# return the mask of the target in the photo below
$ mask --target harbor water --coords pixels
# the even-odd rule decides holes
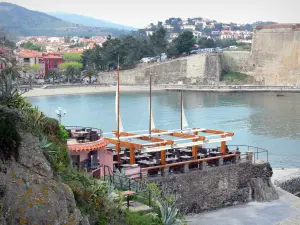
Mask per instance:
[[[192,92],[184,92],[183,98],[185,114],[190,127],[194,127],[220,130],[234,132],[234,136],[232,141],[228,142],[228,145],[241,144],[261,147],[269,150],[269,157],[272,167],[299,167],[300,161],[300,94],[296,93],[285,93],[284,96],[279,96],[275,93],[214,93]],[[116,129],[115,100],[115,93],[100,93],[96,94],[66,95],[52,96],[31,97],[27,99],[35,106],[37,106],[48,116],[57,117],[55,111],[57,107],[61,107],[67,111],[66,115],[61,119],[64,125],[92,126],[90,127],[100,128],[105,132],[109,132]],[[149,122],[149,97],[147,92],[143,93],[127,93],[121,93],[120,108],[121,118],[125,131],[147,130]],[[180,129],[180,92],[153,92],[152,101],[153,114],[156,127],[160,129]]]

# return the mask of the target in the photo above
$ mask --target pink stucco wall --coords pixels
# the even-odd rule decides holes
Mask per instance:
[[[104,148],[100,149],[102,150],[98,150],[98,157],[100,165],[105,165],[109,167],[110,167],[111,171],[113,171],[113,156],[112,152],[107,150]],[[109,171],[105,171],[106,174],[106,172],[108,173]]]
[[[141,177],[140,176],[141,169],[138,165],[138,167],[133,167],[125,168],[125,174],[128,176],[133,179]]]

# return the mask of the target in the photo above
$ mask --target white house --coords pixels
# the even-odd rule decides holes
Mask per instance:
[[[182,26],[184,30],[193,30],[194,32],[195,28],[195,25],[184,25]]]
[[[195,38],[201,38],[202,34],[202,32],[198,31],[193,31],[193,34]]]
[[[147,36],[153,35],[154,31],[148,30],[145,31]]]

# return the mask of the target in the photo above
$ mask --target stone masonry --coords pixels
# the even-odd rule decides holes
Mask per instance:
[[[272,169],[269,163],[253,164],[250,162],[242,162],[237,164],[226,165],[200,170],[194,170],[181,174],[168,174],[163,177],[156,178],[154,182],[165,185],[170,188],[177,191],[175,192],[180,196],[178,204],[182,213],[197,213],[208,210],[211,210],[228,206],[249,202],[254,200],[259,201],[269,201],[279,198],[270,180],[272,173]]]
[[[146,65],[139,65],[135,68],[130,70],[124,70],[120,71],[121,84],[138,84],[145,85],[149,84],[149,77],[151,73],[152,79],[154,84],[177,84],[181,83],[188,84],[196,84],[211,85],[218,84],[222,70],[220,55],[211,53],[213,54],[202,54],[189,56],[166,62],[152,64]],[[100,83],[105,84],[114,84],[117,80],[117,71],[108,72],[100,73],[98,79]]]

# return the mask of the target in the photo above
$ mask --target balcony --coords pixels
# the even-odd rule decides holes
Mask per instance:
[[[107,146],[107,142],[104,140],[101,129],[90,128],[90,127],[67,126],[65,127],[69,134],[69,138],[67,142],[68,149],[72,159],[72,164],[74,168],[86,169],[88,172],[96,170],[100,168],[99,157],[99,152],[97,152]]]

